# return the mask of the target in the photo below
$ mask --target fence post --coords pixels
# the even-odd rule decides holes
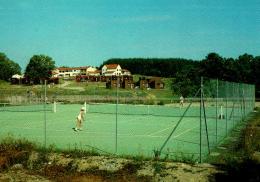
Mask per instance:
[[[115,131],[116,129],[115,134],[116,135],[115,138],[116,136],[115,141],[115,150],[117,154],[117,149],[118,141],[116,140],[118,140],[117,136],[118,124],[118,92],[119,82],[119,78],[117,75],[116,90],[116,126]]]
[[[218,93],[219,95],[218,88],[219,90],[218,85],[218,78],[216,81],[216,109],[215,107],[216,112],[215,127],[216,127],[215,131],[216,135],[216,145],[218,142],[218,97],[219,97]]]
[[[201,77],[200,93],[200,148],[199,153],[200,157],[199,158],[201,164],[202,161],[202,95],[203,91],[202,93],[203,85],[203,77]]]
[[[46,125],[47,127],[46,120],[46,107],[47,97],[46,88],[46,84],[47,80],[45,80],[44,83],[44,146],[46,150],[46,143],[47,145],[46,137],[47,139],[46,134]]]
[[[228,133],[228,124],[227,121],[228,123],[227,119],[228,113],[228,108],[227,110],[228,106],[228,98],[227,85],[228,83],[229,82],[225,81],[225,90],[226,104],[226,112],[225,116],[226,124],[226,137]]]

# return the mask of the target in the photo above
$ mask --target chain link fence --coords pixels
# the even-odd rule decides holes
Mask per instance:
[[[246,119],[253,110],[255,106],[255,87],[252,85],[202,78],[199,88],[193,97],[184,98],[184,105],[180,104],[179,96],[174,97],[172,91],[148,89],[149,90],[124,90],[117,88],[112,90],[108,89],[95,88],[91,92],[79,93],[64,93],[58,90],[52,90],[46,84],[38,87],[38,89],[21,87],[14,90],[0,89],[0,112],[1,116],[0,121],[1,125],[0,134],[0,139],[9,136],[16,138],[25,138],[45,147],[52,145],[60,149],[71,149],[96,150],[102,153],[107,153],[120,155],[153,157],[168,158],[177,160],[188,159],[202,162],[210,153],[236,126],[240,122]],[[83,123],[83,131],[76,132],[72,130],[75,125],[77,115],[82,107],[85,107],[86,111],[85,121]]]

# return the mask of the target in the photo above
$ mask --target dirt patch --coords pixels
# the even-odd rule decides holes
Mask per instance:
[[[24,163],[22,164],[15,164],[10,167],[5,167],[4,173],[1,173],[0,179],[10,181],[9,179],[21,181],[24,179],[36,179],[39,181],[106,181],[160,181],[172,181],[176,180],[181,181],[189,181],[190,179],[202,181],[208,181],[211,176],[219,172],[214,166],[207,164],[201,164],[193,165],[181,163],[153,161],[137,161],[129,159],[119,158],[104,156],[89,156],[78,158],[72,158],[59,153],[49,153],[43,161],[42,155],[32,152],[27,161],[19,161]],[[29,170],[29,166],[33,166],[35,167]],[[35,164],[31,164],[33,160]]]
[[[52,181],[48,179],[39,175],[35,174],[30,174],[30,172],[25,169],[11,169],[7,171],[5,171],[0,173],[0,181],[3,182],[14,182],[12,181],[19,182],[36,182],[34,181],[41,182],[48,182]]]

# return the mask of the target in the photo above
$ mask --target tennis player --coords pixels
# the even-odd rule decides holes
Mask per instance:
[[[76,119],[76,127],[74,129],[75,131],[79,131],[80,130],[81,132],[82,128],[82,124],[85,119],[85,109],[83,106],[80,110],[80,111]]]
[[[180,99],[180,106],[183,107],[184,102],[184,98],[181,94]]]

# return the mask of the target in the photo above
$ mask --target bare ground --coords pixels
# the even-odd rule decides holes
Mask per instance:
[[[209,181],[209,178],[216,173],[221,172],[212,165],[208,164],[199,164],[193,165],[181,163],[169,162],[147,161],[138,161],[121,158],[114,158],[103,156],[91,156],[80,158],[71,158],[70,156],[56,153],[52,153],[47,156],[47,161],[38,166],[37,165],[41,163],[39,153],[31,153],[27,162],[26,163],[27,165],[19,163],[13,165],[7,168],[0,173],[0,181],[20,181],[18,182],[33,181],[45,182],[48,181],[80,181]]]

